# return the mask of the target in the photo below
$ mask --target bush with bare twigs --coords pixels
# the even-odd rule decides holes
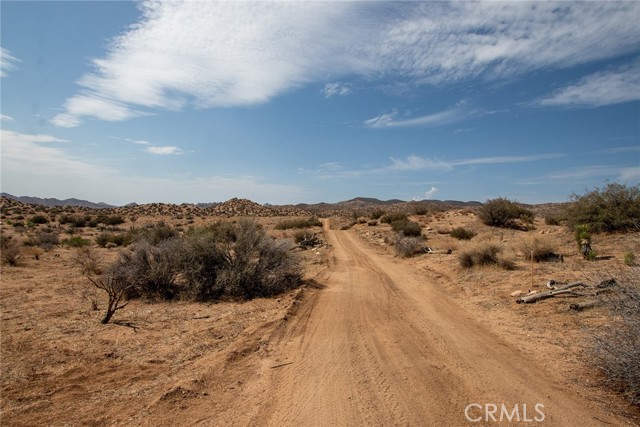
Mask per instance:
[[[406,237],[400,234],[398,234],[394,243],[394,247],[397,255],[403,258],[411,257],[416,254],[421,252],[424,248],[424,242],[422,238],[413,236],[414,237]]]
[[[2,262],[12,266],[18,265],[19,260],[21,256],[20,248],[17,242],[9,237],[4,235],[0,236],[0,251],[2,259]]]
[[[533,260],[534,262],[555,261],[562,259],[560,255],[556,254],[553,247],[548,239],[537,237],[532,237],[534,238],[522,240],[519,245],[519,249],[523,254],[526,260]]]
[[[620,392],[627,397],[632,404],[640,406],[640,275],[637,271],[620,281],[620,288],[608,297],[612,318],[612,324],[596,333],[594,337],[594,344],[592,352],[596,364],[604,374],[606,385]]]

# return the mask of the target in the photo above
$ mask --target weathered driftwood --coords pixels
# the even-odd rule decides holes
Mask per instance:
[[[538,293],[519,298],[516,302],[519,303],[533,303],[540,300],[550,298],[558,295],[569,294],[575,294],[571,289],[558,289],[560,290],[555,290],[543,292]]]
[[[581,311],[597,306],[599,303],[599,301],[586,301],[588,302],[578,303],[573,303],[569,305],[569,309],[572,310],[577,311]]]

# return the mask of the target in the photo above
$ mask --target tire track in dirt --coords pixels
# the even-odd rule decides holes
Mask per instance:
[[[423,276],[405,269],[402,265],[374,253],[349,231],[336,231],[325,228],[326,239],[333,246],[335,262],[323,289],[292,317],[273,345],[273,357],[292,363],[270,371],[262,389],[270,395],[248,424],[270,426],[424,426],[517,425],[517,422],[469,422],[463,413],[468,404],[504,403],[510,412],[517,404],[522,418],[523,403],[529,408],[528,418],[535,416],[534,405],[544,404],[544,423],[527,422],[527,425],[568,426],[599,426],[603,420],[612,425],[625,425],[621,421],[599,411],[589,402],[572,392],[563,390],[560,379],[528,359],[523,352],[511,346],[488,330]],[[481,415],[474,407],[473,419]]]

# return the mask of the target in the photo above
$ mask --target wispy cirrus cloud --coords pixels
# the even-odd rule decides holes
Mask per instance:
[[[459,102],[454,106],[445,110],[430,114],[416,117],[400,118],[398,112],[395,110],[390,113],[385,113],[362,122],[366,127],[373,128],[396,128],[422,126],[440,126],[454,123],[495,113],[498,111],[493,111],[482,108],[472,108],[467,101],[464,100]]]
[[[93,59],[93,70],[79,79],[79,91],[63,104],[64,111],[51,120],[56,126],[73,127],[90,117],[110,121],[121,121],[159,109],[205,108],[256,105],[306,84],[334,79],[359,78],[371,80],[404,81],[411,85],[444,85],[475,78],[492,80],[516,77],[532,70],[567,67],[612,57],[634,51],[640,38],[640,2],[420,2],[416,4],[365,2],[160,2],[149,0],[141,3],[142,16],[137,24],[113,40],[105,57]],[[399,125],[397,117],[379,117],[378,126]],[[416,117],[417,124],[427,124],[447,117]],[[326,94],[347,94],[344,86],[327,88]]]
[[[333,83],[326,83],[322,91],[325,98],[329,98],[333,96],[346,96],[352,93],[352,90],[349,84],[337,82]]]
[[[322,172],[316,170],[316,175],[320,178],[324,179],[341,178],[356,178],[364,176],[397,174],[404,172],[429,171],[443,173],[450,172],[461,166],[476,165],[512,164],[547,160],[560,158],[566,155],[559,153],[549,153],[547,154],[541,154],[521,156],[501,156],[472,158],[448,161],[427,158],[422,156],[410,155],[403,159],[390,157],[389,164],[384,166],[365,169],[360,169],[348,170],[341,167],[334,170],[323,169]]]
[[[575,83],[552,93],[533,102],[532,105],[538,107],[588,108],[594,108],[609,105],[640,100],[640,60],[636,60],[633,64],[615,70],[596,73],[587,76]]]
[[[15,57],[11,55],[10,50],[0,47],[0,77],[4,77],[8,76],[8,71],[14,69],[16,63],[21,61]]]
[[[14,118],[10,116],[4,114],[0,114],[0,121],[14,122]]]

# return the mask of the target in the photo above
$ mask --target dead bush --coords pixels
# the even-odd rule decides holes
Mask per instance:
[[[86,276],[89,281],[98,289],[107,293],[108,298],[107,309],[101,323],[107,324],[117,310],[124,308],[129,302],[122,303],[126,298],[126,293],[136,285],[136,279],[128,273],[130,272],[123,269],[118,269],[119,265],[114,265],[104,274],[98,277]]]
[[[20,248],[16,241],[2,234],[0,237],[0,251],[3,263],[5,263],[11,266],[17,266],[21,255]]]
[[[609,326],[598,331],[594,336],[594,343],[592,351],[593,360],[604,375],[604,381],[607,386],[621,393],[634,405],[640,405],[640,351],[640,273],[633,272],[623,280],[619,280],[619,288],[614,292],[609,294],[607,299],[612,321]]]
[[[102,269],[99,257],[95,250],[89,246],[84,246],[77,249],[76,253],[73,259],[73,262],[80,267],[83,275],[98,275],[102,273]]]
[[[416,237],[406,237],[400,234],[398,234],[394,243],[394,247],[397,255],[403,258],[407,258],[419,253],[423,250],[424,246],[424,242],[422,238]]]

